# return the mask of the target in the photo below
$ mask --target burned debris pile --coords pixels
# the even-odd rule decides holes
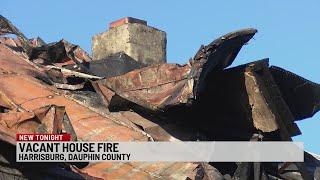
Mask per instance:
[[[81,48],[64,40],[54,43],[47,44],[39,38],[29,39],[4,17],[0,15],[0,128],[1,152],[0,177],[16,179],[36,179],[40,177],[50,179],[64,178],[75,179],[109,179],[113,178],[128,179],[294,179],[320,179],[320,161],[318,156],[305,152],[305,163],[280,162],[260,163],[237,162],[231,163],[218,163],[214,162],[204,163],[140,163],[136,162],[124,163],[60,163],[24,164],[15,162],[14,151],[16,133],[71,133],[73,140],[84,141],[252,141],[292,141],[292,137],[301,134],[295,122],[312,116],[320,110],[320,85],[276,66],[269,66],[268,58],[229,68],[240,50],[256,33],[256,29],[244,29],[224,35],[206,46],[202,46],[193,58],[185,65],[163,63],[150,65],[139,62],[123,52],[118,52],[104,59],[94,60]],[[6,36],[13,33],[17,38]],[[33,174],[35,168],[40,170]]]

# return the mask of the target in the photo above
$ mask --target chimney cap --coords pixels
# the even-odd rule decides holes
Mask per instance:
[[[147,21],[142,20],[131,17],[124,17],[124,18],[114,21],[109,24],[109,29],[120,26],[124,24],[139,23],[137,24],[147,25]]]

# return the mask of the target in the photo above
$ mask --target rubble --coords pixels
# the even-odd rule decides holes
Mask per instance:
[[[54,105],[49,106],[45,106],[38,109],[35,109],[31,112],[14,112],[2,113],[0,114],[1,122],[1,139],[12,144],[15,144],[16,134],[19,133],[29,133],[52,134],[59,134],[63,132],[67,133],[72,134],[73,140],[76,140],[76,135],[68,117],[66,113],[64,107],[58,107]]]
[[[15,155],[7,152],[14,151],[16,133],[71,133],[73,140],[84,141],[210,141],[214,140],[235,141],[291,141],[293,136],[301,134],[295,121],[311,117],[320,110],[320,85],[278,67],[269,66],[268,58],[229,68],[240,50],[257,33],[256,29],[245,29],[229,33],[215,40],[207,46],[202,46],[193,58],[185,65],[163,63],[149,66],[134,59],[123,52],[119,52],[101,60],[93,61],[89,55],[78,46],[63,40],[54,43],[46,44],[40,38],[29,40],[10,22],[0,15],[0,142],[2,146],[0,153],[0,176],[5,178],[34,179],[41,178],[54,179],[58,178],[81,179],[108,179],[112,178],[129,179],[303,179],[319,179],[320,161],[318,156],[305,152],[305,163],[281,162],[259,163],[246,162],[224,163],[171,163],[167,162],[155,163],[145,162],[115,163],[105,162],[79,164],[61,163],[23,164],[15,162]],[[42,169],[39,174],[31,173],[34,168]],[[8,34],[17,35],[17,39],[4,36]]]
[[[217,39],[207,46],[201,48],[190,63],[185,65],[171,64],[163,64],[150,66],[130,72],[124,75],[104,79],[97,82],[97,87],[105,86],[109,90],[113,91],[115,95],[149,109],[154,110],[162,110],[172,106],[176,106],[180,104],[190,104],[190,100],[195,100],[200,92],[205,86],[204,80],[212,70],[221,70],[231,64],[232,62],[243,45],[249,41],[256,32],[254,29],[246,29],[228,34]],[[113,97],[108,97],[108,91],[106,94],[98,88],[95,89],[100,92],[108,99],[113,100]],[[112,105],[116,106],[121,102],[116,102]]]

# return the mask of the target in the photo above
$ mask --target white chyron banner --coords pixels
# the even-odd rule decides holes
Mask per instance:
[[[303,162],[304,156],[303,143],[299,142],[227,142],[219,141],[217,142],[212,141],[208,142],[17,142],[16,148],[17,162],[88,162],[109,161],[116,162],[145,161],[150,162],[154,161],[181,162]]]

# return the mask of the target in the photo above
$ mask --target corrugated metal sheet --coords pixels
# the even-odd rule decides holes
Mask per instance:
[[[45,106],[38,109],[32,111],[20,112],[16,112],[0,113],[0,129],[1,139],[12,144],[15,144],[15,138],[17,133],[40,133],[60,134],[64,130],[66,133],[66,130],[63,125],[65,111],[64,107],[50,106]]]
[[[37,79],[36,79],[34,75],[43,75],[42,72],[37,70],[28,64],[27,60],[14,54],[7,48],[1,44],[0,63],[6,64],[6,71],[10,71],[0,77],[0,91],[3,96],[10,100],[14,107],[27,111],[32,111],[42,107],[51,105],[64,106],[66,107],[66,111],[74,127],[79,139],[92,140],[136,140],[143,139],[147,140],[147,137],[140,133],[122,125],[116,123],[111,118],[105,117],[65,97],[64,94],[51,86],[49,86]],[[18,63],[20,68],[16,68]]]
[[[204,80],[211,71],[220,71],[231,64],[243,45],[251,39],[257,31],[254,29],[245,29],[239,31],[233,32],[225,35],[215,40],[207,46],[201,48],[189,64],[183,65],[183,66],[175,64],[163,64],[147,67],[132,71],[124,75],[101,80],[96,82],[95,89],[103,94],[103,97],[108,104],[109,107],[118,105],[125,102],[122,101],[116,102],[112,100],[115,95],[146,108],[153,110],[162,110],[172,106],[183,104],[191,103],[205,87],[205,83]],[[115,94],[110,93],[111,89]],[[107,88],[100,88],[103,86]]]
[[[0,15],[0,35],[13,34],[17,35],[17,39],[5,37],[0,38],[0,141],[2,148],[0,154],[0,170],[6,177],[35,178],[52,176],[56,178],[94,179],[188,179],[241,178],[249,179],[255,177],[284,177],[272,163],[267,165],[259,163],[238,163],[234,170],[232,165],[214,167],[206,163],[139,163],[135,162],[125,163],[92,163],[83,165],[79,164],[43,164],[35,166],[14,162],[12,154],[8,153],[13,147],[15,133],[22,132],[60,133],[67,131],[80,141],[144,141],[213,140],[255,140],[256,134],[259,139],[291,141],[291,136],[301,133],[293,121],[311,116],[319,110],[320,86],[279,68],[269,67],[267,60],[259,61],[232,68],[225,69],[231,64],[242,47],[253,37],[257,30],[253,29],[245,29],[229,33],[215,40],[207,46],[202,46],[195,56],[186,65],[168,64],[161,64],[138,69],[145,65],[123,62],[120,56],[118,65],[125,68],[106,73],[107,78],[98,77],[94,71],[102,71],[109,68],[110,62],[92,63],[90,56],[79,47],[64,40],[55,43],[45,44],[40,38],[29,40],[8,20]],[[317,159],[307,156],[307,163],[294,163],[299,172],[297,177],[309,179],[317,176]],[[41,175],[33,173],[33,168],[38,168]],[[280,170],[285,170],[289,163],[285,163]],[[107,66],[100,69],[100,63]],[[222,176],[220,170],[228,173]],[[304,103],[299,102],[305,97]],[[292,173],[287,177],[293,177]]]
[[[110,113],[108,114],[102,114],[90,109],[67,97],[64,92],[46,84],[36,77],[47,78],[44,69],[34,67],[23,55],[18,52],[14,52],[3,44],[0,44],[0,64],[2,64],[0,78],[0,89],[1,99],[4,104],[11,109],[22,111],[22,115],[30,115],[25,118],[20,118],[21,120],[25,119],[32,118],[33,112],[40,108],[51,105],[64,106],[79,140],[90,141],[149,141],[149,137],[143,131],[136,127],[134,128],[124,121],[121,120],[121,116]],[[126,177],[139,177],[143,179],[150,177],[142,168],[140,173],[135,174],[134,165],[126,165],[115,168],[115,164],[110,163],[99,163],[94,166],[90,166],[85,169],[89,175],[97,177],[106,177],[111,175],[107,173],[111,164],[113,170],[110,170],[114,176],[120,176],[126,173]],[[172,174],[169,176],[175,176],[180,177],[192,172],[198,164],[190,163],[178,163],[174,166],[168,166],[164,168],[172,168]],[[17,132],[25,132],[18,130],[10,132],[10,137]],[[163,177],[155,172],[154,176]],[[157,163],[153,163],[153,166],[157,166]],[[15,142],[11,138],[10,142]]]

